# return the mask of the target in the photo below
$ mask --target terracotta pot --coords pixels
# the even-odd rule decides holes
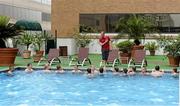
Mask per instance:
[[[151,56],[155,56],[155,50],[149,50]]]
[[[33,58],[34,62],[37,62],[43,57],[44,51],[38,51],[37,50],[36,55],[35,54]]]
[[[180,56],[176,57],[174,57],[170,55],[168,55],[169,62],[170,66],[175,67],[179,67],[180,60]]]
[[[42,55],[43,57],[44,51],[38,51],[37,50],[36,55]]]
[[[25,59],[26,59],[30,58],[31,52],[32,51],[24,50],[23,52],[23,56],[21,56]]]
[[[134,45],[132,48],[131,53],[131,57],[135,56],[134,55],[135,50],[143,50],[144,49],[144,45]]]
[[[131,54],[130,53],[126,53],[120,52],[120,59],[122,64],[128,64],[129,60],[131,56]]]
[[[14,63],[18,50],[17,48],[0,48],[0,66],[14,66]]]

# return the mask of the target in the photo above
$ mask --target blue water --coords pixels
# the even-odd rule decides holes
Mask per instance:
[[[37,71],[30,74],[20,71],[15,71],[12,77],[8,76],[4,73],[0,73],[0,106],[17,106],[15,105],[24,106],[35,106],[44,105],[48,106],[61,105],[65,105],[70,106],[68,105],[89,106],[95,105],[116,106],[178,106],[179,102],[179,78],[173,78],[170,74],[166,74],[166,75],[160,78],[156,78],[148,76],[142,76],[138,75],[129,77],[115,76],[109,73],[103,76],[98,76],[94,78],[89,78],[83,74],[79,75],[71,74],[69,71],[64,74],[58,74],[52,73],[48,74]]]

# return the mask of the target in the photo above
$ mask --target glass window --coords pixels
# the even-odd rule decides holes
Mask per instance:
[[[41,13],[40,11],[36,11],[24,8],[17,7],[3,4],[0,4],[0,15],[10,16],[12,18],[18,20],[24,19],[28,20],[32,20],[36,21],[41,22]]]
[[[96,31],[104,30],[105,32],[112,33],[117,33],[116,29],[115,31],[115,26],[117,22],[120,18],[127,17],[133,14],[80,14],[80,19],[79,23],[80,25],[89,26],[94,28],[98,30]],[[141,15],[147,18],[148,18],[152,19],[157,28],[158,30],[159,28],[160,33],[179,33],[180,31],[180,14],[138,14],[136,15]]]
[[[32,1],[38,2],[44,4],[51,5],[51,0],[34,0]]]
[[[47,21],[47,22],[51,21],[51,14],[42,12],[42,21]]]

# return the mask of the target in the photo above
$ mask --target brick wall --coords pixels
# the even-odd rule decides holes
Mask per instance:
[[[54,33],[56,29],[57,30],[59,39],[60,38],[71,38],[75,28],[76,29],[77,29],[79,24],[79,14],[82,13],[93,13],[91,14],[98,13],[180,13],[180,0],[52,0],[52,27],[51,25],[52,33]]]

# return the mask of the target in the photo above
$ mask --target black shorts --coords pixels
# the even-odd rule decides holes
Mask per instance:
[[[109,54],[109,50],[102,50],[102,60],[103,60],[107,61]]]

